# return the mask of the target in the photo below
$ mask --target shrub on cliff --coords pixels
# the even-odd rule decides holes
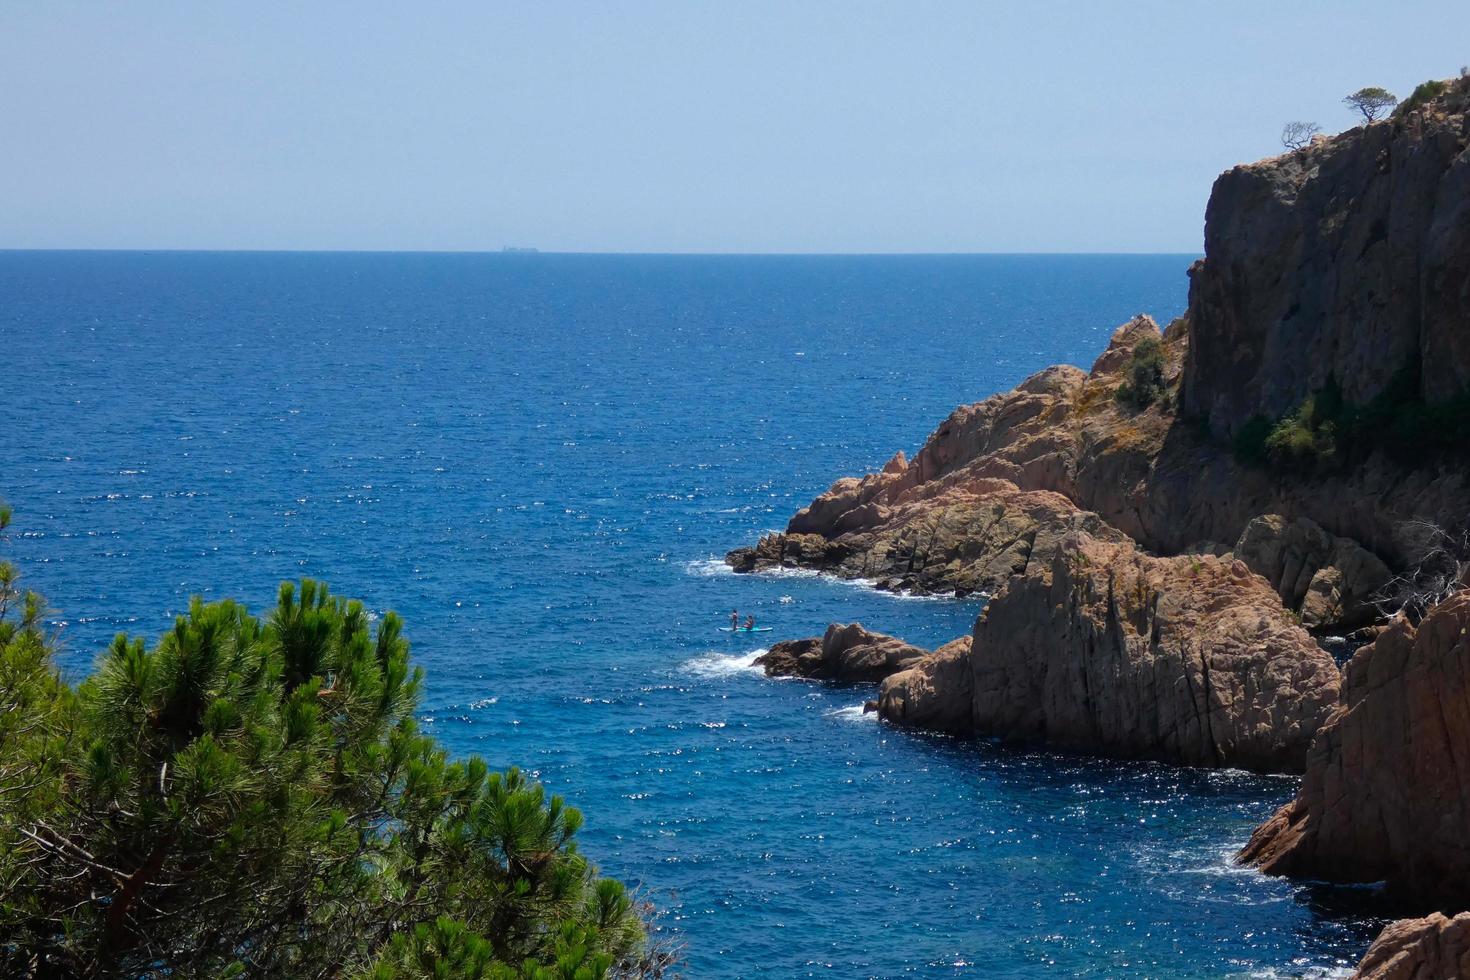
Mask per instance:
[[[1147,337],[1137,343],[1124,370],[1125,380],[1117,390],[1117,398],[1121,403],[1140,410],[1162,399],[1167,393],[1164,375],[1165,360],[1160,342],[1155,338]]]
[[[1430,80],[1419,84],[1413,91],[1410,96],[1401,103],[1395,111],[1397,115],[1404,115],[1428,103],[1441,95],[1448,89],[1449,85],[1445,80]]]
[[[477,757],[455,762],[414,724],[422,672],[412,667],[398,617],[387,613],[374,629],[362,604],[340,600],[314,581],[282,586],[277,607],[262,622],[233,601],[195,602],[154,647],[120,636],[75,693],[58,680],[40,624],[40,600],[20,598],[7,565],[0,605],[0,972],[7,976],[374,976],[589,977],[659,974],[662,957],[648,952],[640,910],[619,882],[601,878],[575,845],[582,816],[516,771],[493,772]]]
[[[1240,429],[1232,445],[1236,458],[1249,463],[1271,463],[1289,468],[1312,469],[1343,465],[1378,451],[1405,466],[1418,466],[1439,458],[1470,453],[1470,441],[1463,435],[1470,430],[1470,390],[1444,402],[1428,403],[1420,399],[1417,373],[1410,367],[1399,372],[1385,390],[1365,405],[1346,402],[1334,377],[1330,377],[1298,407],[1275,422],[1264,416],[1255,416]]]
[[[1284,418],[1274,426],[1265,441],[1265,453],[1269,459],[1277,463],[1312,466],[1328,462],[1338,451],[1338,430],[1344,407],[1340,388],[1330,375],[1323,386],[1299,406],[1297,410]]]

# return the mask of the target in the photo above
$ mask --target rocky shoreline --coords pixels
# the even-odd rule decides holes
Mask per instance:
[[[1470,79],[1458,79],[1427,103],[1279,157],[1231,170],[1217,179],[1206,214],[1206,257],[1191,268],[1189,311],[1165,329],[1143,315],[1119,327],[1090,371],[1055,366],[981,402],[955,409],[911,460],[900,451],[877,472],[839,480],[775,533],[726,557],[737,572],[796,566],[921,594],[993,595],[971,634],[931,652],[857,626],[830,626],[823,638],[777,644],[761,659],[767,673],[882,684],[873,707],[888,724],[1186,765],[1305,774],[1298,797],[1258,830],[1240,858],[1271,874],[1345,882],[1384,882],[1400,901],[1434,916],[1391,924],[1364,958],[1359,977],[1470,977],[1470,915],[1441,916],[1470,906],[1470,597],[1470,556],[1445,545],[1470,539]],[[1345,635],[1363,644],[1341,670],[1325,646]]]

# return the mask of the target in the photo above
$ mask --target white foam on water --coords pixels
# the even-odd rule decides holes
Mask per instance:
[[[791,566],[782,566],[778,567],[760,567],[753,574],[763,578],[774,578],[778,579],[795,578],[816,578],[821,577],[821,573],[816,570]]]
[[[859,704],[826,711],[823,716],[833,719],[853,723],[877,722],[878,718],[877,712],[864,712],[864,704]]]
[[[854,588],[898,600],[928,602],[949,602],[955,599],[952,593],[921,594],[908,591],[895,591],[878,588],[878,580],[871,578],[847,578],[824,573],[815,569],[785,566],[787,567],[759,567],[752,574],[761,578],[784,579],[818,579],[834,586]],[[988,592],[980,591],[970,595],[971,599],[987,600],[991,598]],[[723,572],[734,574],[728,566],[723,566]],[[697,574],[715,574],[711,572],[693,572]]]
[[[1264,873],[1252,866],[1238,861],[1237,856],[1247,841],[1241,841],[1215,845],[1206,851],[1211,859],[1202,864],[1198,863],[1198,852],[1175,852],[1175,858],[1184,858],[1178,870],[1183,873],[1228,878],[1245,878],[1264,877]]]
[[[749,652],[732,655],[711,652],[690,660],[681,665],[680,670],[685,673],[700,677],[716,679],[732,677],[744,674],[763,675],[763,669],[755,663],[756,659],[768,651],[763,648]]]
[[[699,577],[712,577],[735,574],[728,564],[721,558],[709,558],[686,561],[683,566],[687,574]]]
[[[1351,976],[1355,971],[1350,967],[1288,966],[1286,967],[1268,967],[1233,976],[1255,980],[1342,980]]]

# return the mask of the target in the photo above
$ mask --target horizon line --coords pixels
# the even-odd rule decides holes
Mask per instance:
[[[498,255],[526,258],[541,256],[672,257],[876,257],[955,257],[1082,256],[1093,257],[1202,256],[1204,251],[1139,250],[1135,251],[1054,250],[899,251],[705,251],[567,250],[510,246],[499,248],[469,249],[315,248],[263,248],[97,247],[0,247],[0,254],[41,253],[170,254],[350,254],[373,255]]]

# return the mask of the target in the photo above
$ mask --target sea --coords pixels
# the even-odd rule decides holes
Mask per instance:
[[[732,575],[721,556],[773,529],[838,477],[874,471],[901,448],[911,455],[954,406],[987,397],[1058,361],[1089,366],[1119,324],[1142,311],[1165,323],[1184,310],[1190,256],[656,256],[519,254],[0,252],[0,328],[6,384],[0,415],[0,492],[16,513],[2,552],[50,602],[66,675],[79,680],[117,632],[156,638],[195,596],[240,598],[266,612],[281,581],[314,576],[379,613],[397,609],[428,680],[421,721],[454,752],[524,769],[586,814],[582,850],[657,907],[660,936],[683,947],[685,977],[1324,977],[1345,974],[1382,924],[1361,891],[1273,880],[1231,862],[1255,825],[1293,795],[1295,779],[1085,758],[892,730],[861,711],[874,688],[767,679],[752,662],[769,640],[819,635],[830,622],[856,622],[930,647],[971,631],[978,602],[904,597],[808,574]],[[718,631],[735,609],[774,631],[746,637]]]

